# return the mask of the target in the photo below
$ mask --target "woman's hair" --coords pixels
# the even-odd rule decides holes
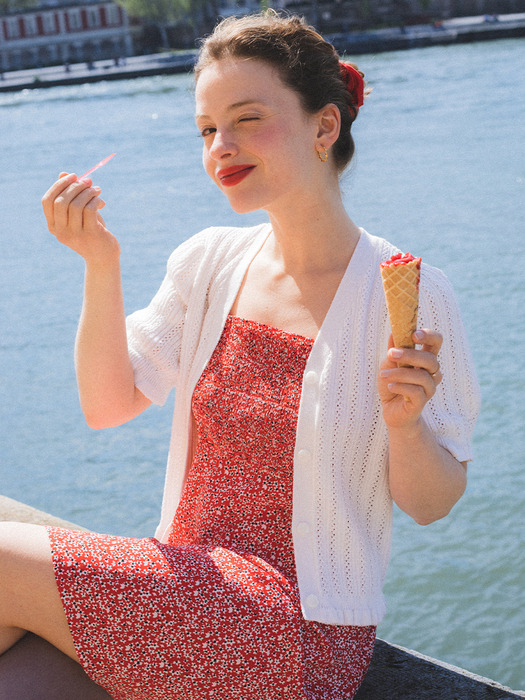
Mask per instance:
[[[217,60],[232,58],[251,58],[265,61],[277,69],[283,82],[300,96],[304,109],[312,115],[329,103],[335,104],[341,113],[341,127],[339,136],[333,147],[334,162],[339,172],[343,171],[353,157],[355,147],[351,132],[351,126],[357,115],[357,110],[342,78],[338,55],[334,47],[300,17],[294,16],[281,16],[270,10],[264,13],[237,18],[231,17],[220,22],[211,35],[203,40],[195,70],[196,81],[204,68]]]

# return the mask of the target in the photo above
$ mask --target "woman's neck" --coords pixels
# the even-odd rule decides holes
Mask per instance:
[[[273,230],[259,252],[251,262],[230,313],[311,338],[316,337],[342,280],[360,236],[360,231],[348,216],[339,198],[339,203],[332,196],[333,201],[330,207],[325,201],[322,208],[303,201],[303,207],[294,200],[293,215],[289,214],[290,209],[283,207],[284,214],[278,215],[276,206],[268,211]]]
[[[270,221],[272,225],[273,234],[267,242],[267,252],[276,259],[280,259],[284,269],[290,274],[320,273],[346,269],[360,236],[360,230],[350,218],[343,206],[340,197],[333,197],[331,202],[324,202],[322,207],[311,203],[301,208],[295,207],[292,215],[287,211],[284,216],[269,212]]]

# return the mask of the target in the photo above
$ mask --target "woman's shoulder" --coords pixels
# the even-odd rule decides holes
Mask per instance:
[[[364,254],[368,256],[383,262],[396,253],[400,252],[399,248],[384,238],[371,234],[363,228],[360,228],[361,234],[358,246]]]
[[[188,238],[174,250],[169,259],[168,267],[172,268],[187,264],[189,258],[201,262],[207,259],[219,260],[224,257],[233,257],[237,254],[241,253],[261,236],[269,233],[269,223],[265,223],[254,226],[248,227],[238,227],[216,226],[206,228]]]

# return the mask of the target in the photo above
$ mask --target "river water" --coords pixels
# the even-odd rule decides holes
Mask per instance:
[[[525,688],[525,470],[523,349],[525,345],[523,259],[525,184],[525,39],[489,42],[359,57],[373,91],[354,126],[358,156],[343,182],[345,201],[354,220],[373,234],[383,236],[444,270],[453,282],[462,307],[483,392],[483,411],[476,432],[467,493],[446,519],[423,529],[396,510],[393,555],[386,586],[388,613],[379,631],[383,638],[487,676],[516,689]],[[167,257],[178,243],[209,224],[250,224],[265,220],[262,212],[237,217],[201,171],[199,139],[193,123],[192,81],[187,75],[0,94],[0,493],[99,531],[139,536],[152,534],[159,511],[173,403],[161,409],[154,407],[127,426],[95,433],[85,426],[78,406],[72,352],[81,301],[83,263],[46,233],[39,198],[62,169],[81,173],[115,150],[118,156],[95,176],[107,202],[104,217],[121,242],[126,305],[128,312],[147,304],[162,278]]]

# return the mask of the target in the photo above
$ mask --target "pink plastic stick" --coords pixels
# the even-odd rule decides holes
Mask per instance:
[[[96,170],[102,167],[112,159],[116,154],[117,153],[112,154],[101,161],[77,179],[81,180],[85,178]]]

